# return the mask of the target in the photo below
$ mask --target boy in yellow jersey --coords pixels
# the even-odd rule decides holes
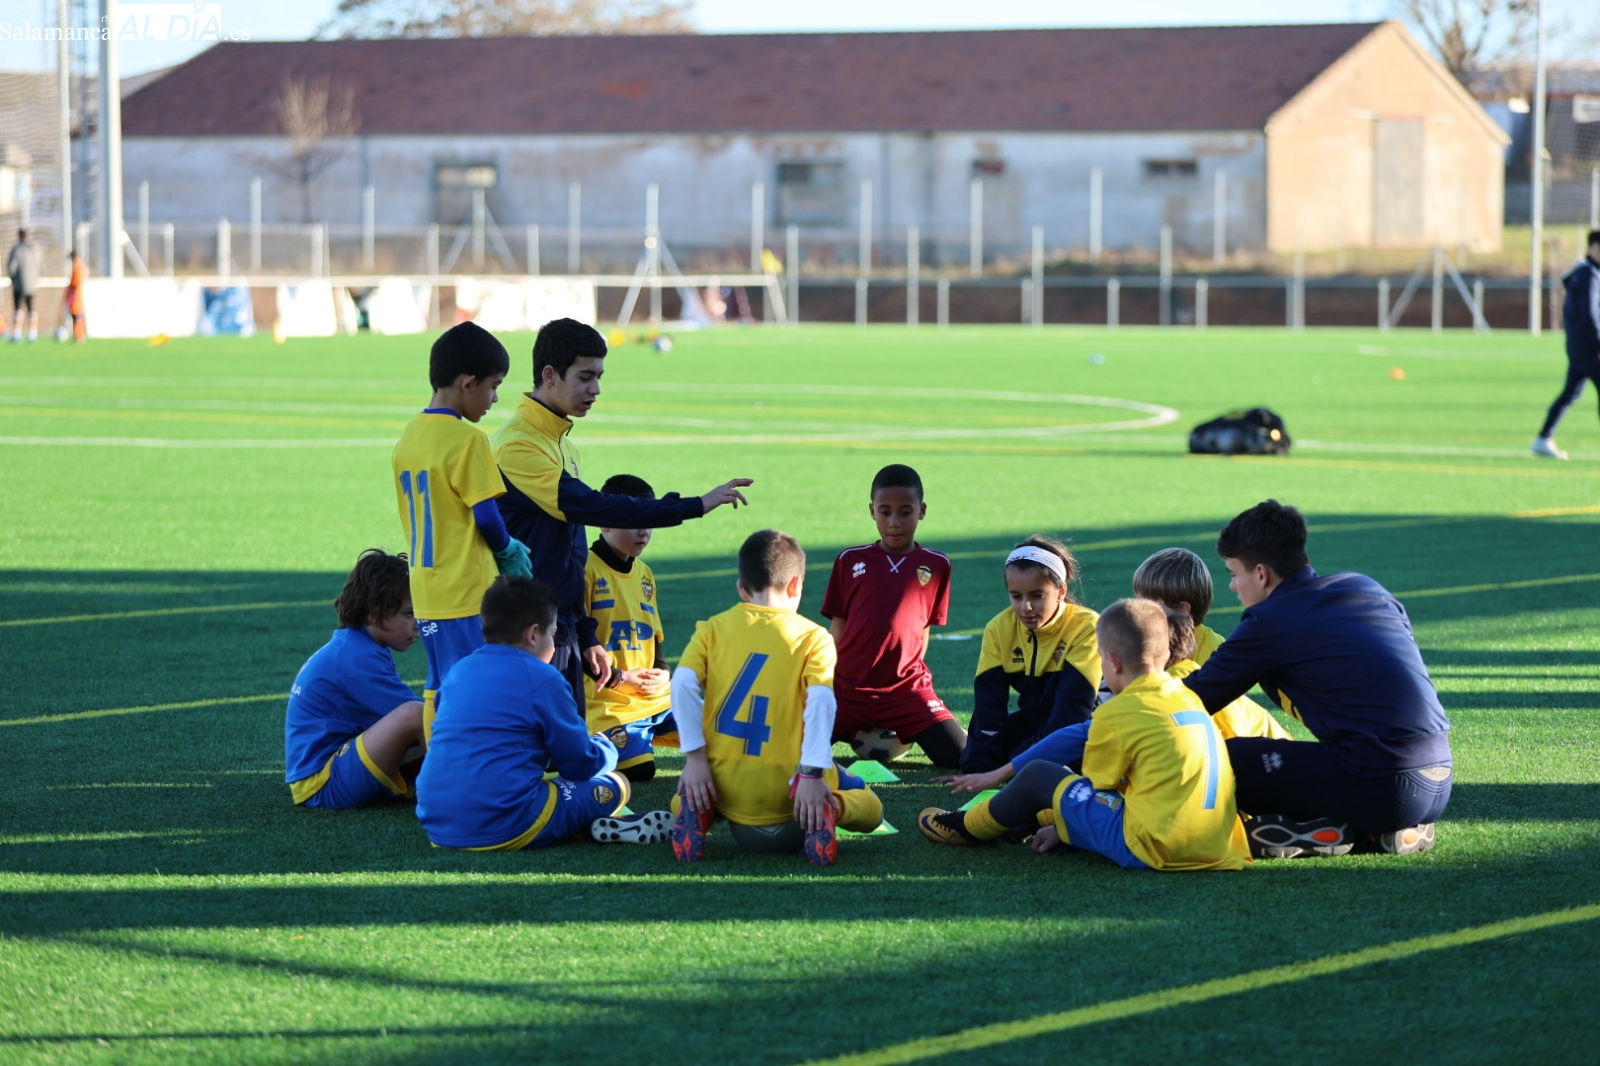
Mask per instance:
[[[1065,844],[1100,853],[1125,868],[1167,870],[1242,869],[1251,856],[1234,801],[1234,778],[1221,737],[1197,697],[1161,668],[1168,658],[1170,636],[1164,607],[1148,599],[1124,599],[1108,607],[1098,618],[1097,639],[1104,677],[1114,696],[1094,711],[1082,757],[1082,776],[1064,767],[1063,753],[1054,749],[1069,742],[1071,730],[1063,730],[1032,747],[995,772],[954,778],[953,791],[980,791],[1016,774],[1000,793],[964,812],[928,808],[919,815],[919,828],[934,842],[963,846],[991,841],[1022,827],[1044,824],[1034,837],[1034,850],[1044,852]]]
[[[473,427],[497,400],[497,390],[510,366],[505,348],[483,328],[468,321],[452,328],[439,337],[431,349],[429,375],[434,392],[429,405],[405,429],[391,456],[401,521],[410,546],[412,600],[429,663],[423,703],[424,738],[431,734],[439,686],[453,665],[483,645],[479,609],[483,594],[498,574],[530,575],[527,548],[508,534],[495,501],[506,491],[485,436]]]
[[[617,769],[634,782],[650,781],[656,773],[654,745],[658,738],[671,739],[669,673],[663,651],[664,632],[660,616],[653,573],[639,558],[652,537],[652,529],[602,529],[590,549],[585,569],[584,609],[596,625],[598,637],[611,656],[611,673],[603,684],[586,677],[588,731],[606,735],[619,750]],[[653,500],[653,488],[640,477],[619,473],[601,485],[602,492]]]
[[[1191,619],[1193,632],[1193,651],[1168,665],[1168,673],[1182,680],[1194,673],[1225,640],[1203,623],[1213,599],[1213,581],[1205,562],[1195,553],[1178,546],[1154,553],[1136,568],[1132,583],[1135,595],[1154,600]],[[1259,704],[1242,695],[1212,717],[1225,740],[1240,737],[1267,737],[1289,741],[1293,736]]]
[[[832,686],[836,655],[830,633],[796,613],[803,589],[805,554],[794,538],[776,530],[761,530],[749,536],[739,551],[737,587],[742,603],[698,625],[671,681],[672,708],[685,757],[671,838],[677,858],[688,863],[703,859],[706,834],[718,815],[730,822],[735,841],[754,851],[802,851],[813,865],[830,865],[836,858],[835,826],[866,833],[882,824],[882,801],[857,779],[842,779],[830,753],[835,704]]]

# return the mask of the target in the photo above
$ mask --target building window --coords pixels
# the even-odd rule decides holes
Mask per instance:
[[[498,184],[498,168],[496,164],[485,162],[439,162],[434,165],[434,222],[446,225],[455,225],[470,221],[474,194],[481,190],[485,196],[490,213],[494,212],[493,194]]]
[[[843,162],[779,162],[777,170],[777,211],[779,223],[830,227],[847,225],[850,199],[845,182],[845,168]]]
[[[496,187],[498,183],[498,167],[492,163],[448,164],[436,164],[435,173],[435,184],[438,189],[469,189],[479,188],[488,189]]]
[[[1146,159],[1144,163],[1145,177],[1150,178],[1176,178],[1183,179],[1196,177],[1198,172],[1197,161],[1192,159]]]

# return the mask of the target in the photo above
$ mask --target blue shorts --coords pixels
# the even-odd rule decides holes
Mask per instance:
[[[425,691],[436,693],[445,677],[454,665],[484,645],[481,618],[475,615],[470,617],[442,620],[418,620],[421,638],[427,654],[428,669]]]
[[[1128,869],[1149,869],[1148,865],[1133,854],[1127,845],[1124,833],[1124,798],[1117,792],[1095,790],[1088,779],[1079,775],[1069,775],[1057,787],[1052,804],[1055,825],[1063,843],[1100,854]]]
[[[617,769],[624,769],[654,761],[654,743],[657,736],[676,729],[670,710],[630,722],[610,727],[603,733],[618,750]]]
[[[301,802],[302,806],[328,809],[351,809],[368,805],[385,796],[406,794],[407,788],[401,780],[387,778],[368,756],[362,737],[345,743],[316,776],[326,775],[326,780],[316,792]]]
[[[586,781],[575,781],[559,777],[547,780],[548,792],[543,809],[532,827],[520,837],[491,849],[473,850],[515,850],[547,847],[566,842],[584,833],[595,819],[612,815],[627,803],[632,793],[627,779],[619,773],[606,773]]]

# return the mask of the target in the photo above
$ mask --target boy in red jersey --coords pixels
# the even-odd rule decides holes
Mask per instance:
[[[893,730],[905,744],[917,744],[936,767],[957,768],[967,735],[936,693],[925,656],[931,626],[946,623],[950,585],[950,559],[915,542],[915,532],[926,511],[920,477],[911,467],[895,463],[878,471],[872,484],[870,509],[881,538],[874,544],[847,549],[835,561],[820,612],[831,620],[830,630],[839,653],[834,688],[838,705],[833,739],[852,743],[860,731],[871,729]]]

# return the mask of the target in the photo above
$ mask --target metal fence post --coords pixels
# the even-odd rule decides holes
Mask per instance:
[[[1020,320],[1022,325],[1032,325],[1033,296],[1034,286],[1032,277],[1022,279],[1020,286],[1021,301],[1020,306]]]
[[[1160,326],[1165,327],[1172,325],[1172,227],[1168,224],[1163,224],[1160,229],[1159,240],[1159,301],[1158,320]]]
[[[855,308],[856,326],[861,327],[866,326],[868,321],[868,279],[864,277],[858,277],[855,282]]]
[[[231,227],[228,218],[221,218],[218,223],[216,237],[216,250],[218,275],[225,280],[231,275]]]
[[[369,184],[363,188],[363,264],[365,269],[371,270],[375,268],[375,187]]]
[[[1473,290],[1474,316],[1474,330],[1488,332],[1488,327],[1484,310],[1484,285],[1481,277],[1474,281]]]
[[[870,277],[873,257],[872,223],[873,217],[873,183],[869,180],[865,180],[860,183],[858,266],[859,276],[863,278]]]
[[[581,205],[582,197],[581,182],[570,182],[568,193],[567,250],[567,274],[578,274],[580,270],[581,242]]]
[[[1195,289],[1195,327],[1202,330],[1208,327],[1208,310],[1209,284],[1207,279],[1201,278],[1196,280]]]
[[[263,222],[262,199],[262,183],[260,177],[253,177],[250,184],[250,263],[253,272],[259,272],[262,267],[262,228]]]
[[[1431,331],[1436,334],[1442,332],[1443,324],[1443,304],[1444,292],[1442,283],[1443,265],[1443,251],[1437,247],[1433,249],[1432,260],[1431,317]]]
[[[799,324],[800,291],[800,273],[801,265],[799,247],[799,226],[791,223],[786,228],[786,267],[788,279],[787,312],[790,323]]]
[[[1044,324],[1044,250],[1043,227],[1036,225],[1032,228],[1032,287],[1030,317],[1032,327],[1039,328]]]
[[[141,259],[148,270],[149,258],[149,230],[150,222],[149,199],[149,184],[148,180],[142,180],[139,185],[138,197],[139,223],[139,232],[138,251]]]
[[[1214,181],[1213,261],[1215,266],[1220,267],[1224,265],[1226,254],[1227,177],[1227,172],[1219,169],[1215,172]]]
[[[1091,263],[1097,265],[1101,258],[1103,234],[1102,228],[1103,218],[1103,172],[1101,167],[1096,166],[1091,169],[1090,178],[1089,219],[1089,254]]]
[[[763,273],[762,254],[764,246],[765,199],[765,187],[763,182],[757,181],[751,187],[750,250],[750,269],[752,273]]]
[[[970,201],[969,273],[972,278],[981,277],[983,268],[984,210],[984,193],[983,182],[980,177],[972,177],[969,191]]]
[[[948,279],[940,278],[937,284],[937,324],[941,327],[949,327],[949,309],[950,283]]]
[[[1390,283],[1387,277],[1383,277],[1378,280],[1378,325],[1381,331],[1386,332],[1390,329],[1389,317],[1390,299]]]
[[[914,327],[919,324],[920,300],[920,234],[918,226],[912,225],[907,228],[907,325]]]
[[[525,239],[529,276],[538,276],[541,272],[540,249],[540,228],[538,224],[527,224],[526,229],[526,235]]]
[[[1117,328],[1120,324],[1120,296],[1121,284],[1119,278],[1113,277],[1108,280],[1106,292],[1107,296],[1107,313],[1106,324],[1108,328]]]

